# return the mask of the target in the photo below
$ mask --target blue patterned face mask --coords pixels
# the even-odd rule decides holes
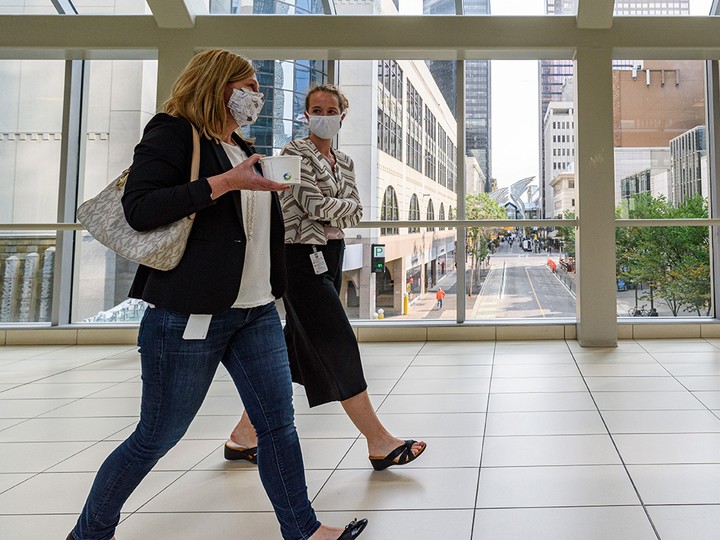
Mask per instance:
[[[246,88],[235,88],[227,104],[234,119],[240,127],[253,124],[257,119],[264,104],[264,95],[259,92],[254,92]]]

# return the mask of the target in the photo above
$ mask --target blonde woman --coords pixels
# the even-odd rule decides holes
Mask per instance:
[[[300,156],[302,160],[301,183],[281,195],[285,225],[286,265],[288,273],[288,288],[283,298],[287,314],[285,332],[293,380],[304,385],[310,407],[338,400],[352,422],[366,438],[370,461],[375,471],[406,464],[417,458],[427,448],[424,442],[396,439],[380,422],[369,399],[357,342],[339,296],[342,280],[343,257],[345,248],[343,229],[356,225],[363,214],[355,178],[354,164],[349,156],[332,147],[332,141],[340,129],[348,109],[348,98],[335,85],[319,85],[310,90],[305,99],[305,115],[310,127],[310,136],[290,142],[283,150],[283,154]],[[254,448],[256,438],[250,419],[244,414],[225,445],[225,458],[254,461],[263,450]]]
[[[263,104],[254,69],[247,59],[228,51],[212,50],[195,55],[176,82],[164,110],[149,122],[135,152],[123,201],[127,221],[137,230],[150,230],[196,214],[184,257],[175,269],[165,272],[140,266],[129,295],[150,303],[141,323],[138,341],[141,355],[143,387],[140,420],[133,434],[108,457],[98,472],[81,515],[68,540],[105,540],[113,538],[123,504],[160,458],[180,440],[199,409],[220,363],[228,369],[258,434],[259,473],[268,496],[273,505],[283,539],[349,540],[360,534],[367,520],[354,521],[343,530],[319,524],[308,498],[301,454],[293,417],[291,378],[284,339],[274,300],[283,294],[286,284],[283,248],[283,224],[277,192],[284,187],[261,177],[256,167],[260,156],[234,131],[255,121]],[[193,144],[191,124],[201,133],[200,180],[188,182]]]

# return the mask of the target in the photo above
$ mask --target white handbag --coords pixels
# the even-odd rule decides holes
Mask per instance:
[[[187,241],[193,222],[194,214],[165,226],[145,232],[135,231],[127,222],[121,201],[129,172],[127,168],[119,177],[102,190],[99,194],[83,203],[77,210],[77,219],[95,239],[124,258],[155,269],[166,271],[175,268],[179,263],[184,253]],[[198,132],[193,125],[193,149],[190,181],[198,180],[200,156],[200,141]]]

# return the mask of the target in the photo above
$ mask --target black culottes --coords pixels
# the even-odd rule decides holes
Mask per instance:
[[[300,244],[286,244],[286,264],[288,283],[286,293],[283,299],[286,311],[285,335],[293,381],[305,386],[308,402],[311,407],[334,401],[342,401],[358,394],[368,388],[364,377],[359,350],[355,336],[339,297],[342,280],[342,268],[345,245],[343,240],[330,240],[327,244],[314,246],[323,255],[329,271],[316,275],[311,262],[312,245]]]

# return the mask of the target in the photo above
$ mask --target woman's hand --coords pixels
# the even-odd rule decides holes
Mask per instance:
[[[254,166],[263,156],[259,154],[254,154],[233,168],[219,175],[213,176],[208,178],[208,182],[212,190],[211,197],[213,201],[229,191],[241,190],[264,191],[283,191],[289,189],[291,186],[269,180],[258,174],[254,171]]]

